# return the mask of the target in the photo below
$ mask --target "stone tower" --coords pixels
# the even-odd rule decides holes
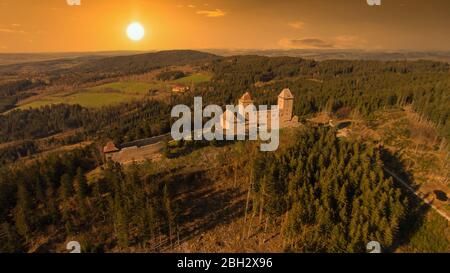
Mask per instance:
[[[286,89],[282,90],[278,97],[278,104],[280,115],[280,123],[284,122],[285,121],[291,121],[291,120],[293,116],[293,105],[294,97],[291,92],[290,89],[286,88]]]
[[[239,104],[244,106],[244,108],[249,105],[253,104],[253,101],[249,92],[246,92],[239,100]]]

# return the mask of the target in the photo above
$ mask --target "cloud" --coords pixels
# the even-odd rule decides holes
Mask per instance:
[[[21,34],[25,34],[26,32],[22,30],[13,29],[5,28],[0,28],[0,33],[6,33]]]
[[[295,39],[285,38],[280,40],[279,43],[282,47],[288,48],[307,49],[369,49],[370,45],[367,40],[361,38],[357,36],[347,35],[343,35],[325,39],[313,37],[303,38],[293,38]]]
[[[0,32],[8,33],[12,33],[16,31],[15,30],[3,28],[0,28]]]
[[[361,38],[357,36],[349,35],[341,35],[343,36],[338,36],[334,38],[334,44],[335,42],[337,48],[347,48],[362,49],[367,48],[370,46],[367,40]]]
[[[305,23],[301,21],[295,21],[288,23],[289,26],[296,29],[302,29],[304,27]]]
[[[293,48],[314,49],[329,49],[334,48],[334,45],[321,39],[315,38],[292,39],[285,39],[287,38],[280,40],[279,44],[284,47]]]
[[[186,7],[190,8],[195,8],[196,6],[191,4]]]
[[[225,12],[220,9],[216,9],[214,10],[202,10],[195,12],[198,14],[203,15],[207,17],[222,17],[226,15],[226,12]]]

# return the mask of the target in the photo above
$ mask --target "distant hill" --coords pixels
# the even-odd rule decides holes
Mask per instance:
[[[141,54],[129,56],[120,56],[100,59],[89,62],[73,68],[72,71],[80,73],[92,72],[101,73],[124,74],[130,74],[143,73],[157,68],[175,65],[202,64],[202,62],[210,61],[219,57],[214,54],[191,50],[172,50],[168,51],[163,51],[152,53]]]
[[[28,62],[24,62],[16,63],[12,64],[0,65],[0,75],[22,75],[26,77],[33,77],[38,75],[49,74],[53,72],[58,70],[71,68],[82,64],[91,61],[105,57],[93,55],[87,55],[83,56],[64,58],[35,61],[31,60]]]
[[[274,57],[279,56],[301,57],[304,58],[317,60],[317,61],[334,59],[341,60],[378,60],[382,61],[403,60],[430,60],[435,61],[450,62],[450,52],[442,51],[422,51],[418,52],[410,51],[376,51],[354,50],[324,50],[302,49],[292,49],[288,50],[278,49],[263,50],[259,49],[243,49],[239,50],[225,49],[208,49],[204,51],[224,56],[239,55],[254,55]]]
[[[73,59],[83,57],[106,57],[119,56],[134,55],[144,53],[140,51],[106,51],[102,52],[80,52],[42,53],[0,53],[0,66],[5,65],[18,64],[27,63],[40,62],[54,60],[69,59]]]
[[[202,65],[213,60],[222,58],[213,54],[190,50],[172,50],[141,54],[107,57],[100,55],[87,55],[70,58],[13,64],[0,66],[0,80],[4,77],[33,78],[33,77],[49,79],[53,82],[58,82],[68,84],[88,82],[111,77],[121,76],[144,73],[156,69],[169,66],[196,65]]]

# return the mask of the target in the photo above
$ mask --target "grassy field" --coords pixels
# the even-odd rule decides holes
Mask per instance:
[[[117,104],[125,101],[129,101],[142,98],[147,94],[149,89],[155,88],[154,84],[137,82],[114,82],[86,89],[82,89],[74,92],[51,95],[38,98],[35,100],[18,107],[20,109],[36,108],[47,105],[64,103],[67,104],[78,104],[85,107],[99,107]]]
[[[194,83],[192,84],[197,84],[210,81],[212,77],[211,75],[204,73],[198,73],[185,77],[181,78],[177,80],[173,81],[173,83],[185,84],[189,84]]]
[[[144,95],[148,93],[149,89],[158,88],[162,88],[163,86],[162,84],[156,83],[155,84],[142,82],[112,82],[114,83],[110,83],[94,87],[89,90],[95,92],[119,91],[120,93],[132,95]]]
[[[118,104],[123,102],[141,99],[150,94],[148,90],[170,91],[170,86],[175,83],[182,84],[197,84],[209,81],[211,76],[205,73],[198,73],[170,82],[166,82],[156,81],[151,83],[130,81],[109,83],[89,88],[77,90],[69,93],[62,93],[39,97],[24,104],[20,105],[17,109],[39,108],[46,105],[57,104],[78,104],[84,107],[94,108],[99,107]]]

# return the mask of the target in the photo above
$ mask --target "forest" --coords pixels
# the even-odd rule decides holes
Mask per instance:
[[[212,72],[214,76],[211,82],[200,84],[194,91],[183,94],[174,94],[166,101],[150,99],[96,109],[86,109],[79,106],[59,105],[47,106],[40,109],[18,110],[0,116],[0,142],[32,140],[78,128],[85,129],[85,139],[112,139],[118,142],[125,142],[161,134],[168,133],[172,122],[168,117],[172,106],[179,104],[192,105],[192,96],[202,96],[205,104],[216,104],[223,106],[236,103],[237,99],[246,91],[251,91],[256,104],[275,104],[277,95],[284,87],[289,87],[296,98],[293,113],[303,119],[322,111],[333,113],[346,112],[368,117],[376,110],[411,105],[426,120],[433,122],[439,129],[440,136],[450,142],[450,92],[449,64],[445,63],[426,61],[326,61],[318,62],[301,58],[285,57],[238,56],[214,59],[205,68]],[[126,57],[115,57],[111,62],[125,60]],[[203,56],[191,57],[196,63]],[[150,55],[157,60],[163,57]],[[182,52],[175,55],[188,53]]]
[[[274,218],[283,217],[282,229],[285,236],[287,250],[291,251],[310,252],[364,252],[367,242],[374,240],[380,242],[386,249],[390,248],[398,237],[398,232],[406,213],[408,202],[399,189],[394,187],[392,179],[384,175],[380,153],[377,149],[357,143],[351,143],[337,138],[333,130],[316,129],[301,133],[296,139],[296,143],[283,153],[269,156],[261,153],[253,160],[253,212],[262,217]]]
[[[157,238],[161,234],[175,240],[177,232],[177,204],[171,200],[170,185],[147,177],[142,177],[136,164],[127,172],[118,163],[108,162],[102,169],[102,178],[89,186],[86,173],[99,166],[103,159],[97,148],[92,146],[84,149],[78,149],[62,155],[54,154],[45,159],[26,166],[22,165],[15,168],[2,168],[0,172],[0,217],[2,221],[0,228],[1,239],[0,252],[22,252],[28,250],[31,243],[52,230],[56,233],[56,240],[77,234],[85,234],[83,252],[102,252],[113,247],[125,248],[131,245],[140,244],[144,247],[146,242]]]
[[[110,161],[105,162],[97,147],[93,145],[62,154],[55,154],[32,163],[0,168],[0,216],[3,220],[0,232],[3,238],[2,252],[27,251],[33,243],[50,232],[55,234],[53,240],[58,242],[75,235],[82,240],[85,252],[100,252],[134,247],[149,250],[165,241],[170,245],[175,244],[180,238],[180,233],[186,237],[185,229],[190,220],[181,216],[187,212],[191,201],[181,200],[183,185],[176,176],[172,178],[147,163],[141,166],[133,164],[126,168]],[[409,199],[382,170],[384,163],[379,148],[337,138],[334,129],[317,128],[296,131],[293,143],[286,148],[271,154],[256,151],[256,155],[245,153],[240,155],[240,161],[248,162],[250,169],[249,180],[250,188],[247,214],[259,222],[281,230],[285,252],[364,252],[366,243],[371,240],[379,241],[386,251],[392,250],[404,236],[401,231],[408,230],[412,209]],[[230,162],[215,171],[219,173],[233,167],[234,163]],[[96,169],[100,169],[99,175],[89,180],[87,174]]]
[[[368,116],[375,110],[409,104],[426,119],[439,126],[442,137],[450,138],[450,109],[446,106],[450,105],[449,85],[450,87],[449,64],[429,61],[325,61],[319,62],[298,58],[284,57],[238,56],[212,60],[207,67],[214,75],[212,82],[202,83],[193,93],[181,94],[174,94],[170,100],[162,102],[149,101],[124,104],[94,111],[90,110],[97,124],[119,128],[133,120],[134,128],[125,129],[113,137],[133,139],[154,134],[137,124],[148,117],[148,111],[159,112],[163,115],[167,113],[161,108],[170,108],[176,104],[192,104],[192,95],[201,95],[205,103],[214,103],[219,105],[234,104],[244,91],[251,91],[257,103],[275,103],[278,91],[288,86],[296,98],[294,108],[295,114],[304,117],[326,109],[334,113],[344,106]],[[71,106],[55,106],[37,110],[28,110],[9,113],[0,117],[1,130],[0,139],[4,141],[37,137],[43,134],[49,134],[69,128],[82,127],[93,122],[84,113],[89,110],[81,110]],[[57,116],[55,122],[60,123],[57,128],[48,128],[43,123],[50,113]],[[159,128],[167,128],[164,123],[168,120],[164,117],[155,117]],[[36,134],[28,123],[34,123],[38,127],[45,126],[41,133]],[[135,115],[125,117],[123,112],[127,112],[133,107],[137,110]],[[12,130],[14,124],[22,124]],[[68,114],[67,120],[60,116]],[[135,131],[147,131],[139,134]],[[61,112],[63,107],[68,109]],[[126,57],[115,57],[121,59]]]
[[[25,252],[44,235],[53,234],[55,241],[63,241],[71,236],[80,235],[85,252],[98,252],[135,247],[152,251],[164,237],[172,246],[186,222],[180,213],[186,209],[180,199],[177,183],[150,166],[133,164],[128,167],[106,161],[100,151],[106,141],[111,140],[118,144],[168,133],[171,127],[170,111],[175,104],[193,105],[193,96],[202,96],[204,104],[233,105],[244,92],[250,91],[256,104],[275,104],[280,90],[289,87],[295,97],[294,112],[303,121],[322,111],[341,117],[353,115],[369,120],[376,111],[409,106],[424,120],[433,123],[443,141],[450,142],[450,67],[448,63],[428,61],[351,61],[337,60],[317,61],[291,57],[236,56],[224,57],[198,52],[183,51],[148,54],[146,58],[126,56],[94,60],[65,70],[47,72],[51,82],[23,80],[0,86],[0,96],[13,100],[42,85],[64,82],[77,86],[97,79],[143,73],[157,68],[188,64],[213,74],[212,81],[197,84],[193,90],[182,94],[173,94],[163,100],[151,98],[95,109],[63,104],[47,106],[36,109],[14,110],[0,115],[0,239],[0,252]],[[292,139],[293,144],[275,153],[243,154],[241,159],[251,166],[250,185],[251,204],[248,213],[273,227],[279,226],[285,251],[306,252],[364,252],[368,240],[377,240],[388,250],[394,250],[401,237],[401,230],[408,229],[411,202],[385,173],[380,149],[353,141],[337,138],[335,130],[306,128]],[[43,140],[63,145],[90,141],[87,147],[33,157],[41,152],[37,140]],[[165,159],[183,161],[185,156],[208,145],[183,144],[172,146],[166,142]],[[180,77],[181,70],[157,75],[163,80]],[[224,173],[236,167],[225,161],[217,173]],[[226,146],[213,143],[212,147]]]

